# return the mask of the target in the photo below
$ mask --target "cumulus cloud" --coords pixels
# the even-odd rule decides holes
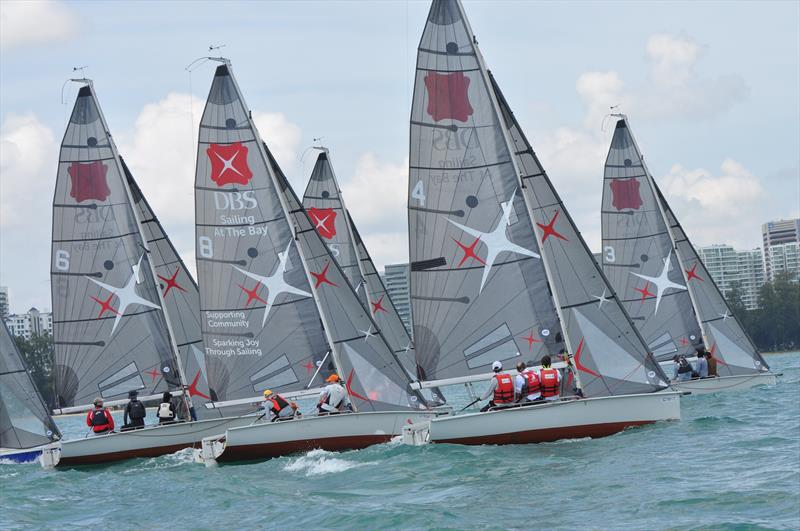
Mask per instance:
[[[32,46],[62,42],[69,39],[77,34],[79,26],[79,19],[73,10],[63,2],[52,0],[27,0],[25,1],[6,1],[0,2],[0,49],[5,50],[27,46]]]

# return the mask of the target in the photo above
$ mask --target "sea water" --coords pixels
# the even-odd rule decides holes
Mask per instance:
[[[0,529],[335,529],[685,529],[800,529],[800,353],[774,354],[766,357],[775,372],[783,372],[777,386],[756,388],[742,392],[683,397],[682,420],[632,429],[604,439],[580,439],[533,445],[471,447],[452,445],[405,446],[396,441],[358,451],[331,453],[319,450],[259,463],[208,469],[193,461],[191,449],[154,459],[138,459],[112,465],[71,470],[44,470],[37,464],[0,464]],[[82,416],[59,420],[65,435],[82,437],[85,433]]]

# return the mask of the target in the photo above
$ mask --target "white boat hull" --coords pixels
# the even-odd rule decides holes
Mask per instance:
[[[693,394],[705,394],[729,391],[741,391],[759,385],[775,385],[777,380],[777,374],[770,372],[763,372],[754,374],[697,379],[679,382],[673,382],[670,384],[673,390],[684,392],[690,392]]]
[[[340,451],[364,448],[376,444],[387,442],[393,437],[401,434],[404,426],[429,419],[435,414],[431,412],[397,411],[355,413],[325,416],[312,416],[276,422],[264,422],[250,426],[230,429],[223,434],[203,440],[202,448],[196,458],[208,466],[220,463],[265,459],[317,449]]]
[[[609,436],[628,427],[638,426],[665,420],[680,420],[680,393],[668,392],[581,399],[538,404],[486,412],[435,418],[426,423],[406,427],[404,431],[404,442],[408,444],[449,443],[473,445],[490,444],[517,444],[547,442],[563,439]]]
[[[59,442],[43,447],[41,459],[42,466],[47,468],[108,463],[132,458],[155,457],[175,452],[185,448],[198,447],[204,438],[223,432],[229,428],[249,425],[258,417],[248,416],[203,420],[189,423],[179,423],[160,426],[156,425],[141,429],[96,436],[91,435],[86,438]]]

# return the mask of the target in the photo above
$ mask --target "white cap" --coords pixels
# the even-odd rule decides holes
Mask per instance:
[[[502,370],[503,367],[501,362],[499,361],[494,361],[492,365],[493,372],[494,371],[498,371]]]

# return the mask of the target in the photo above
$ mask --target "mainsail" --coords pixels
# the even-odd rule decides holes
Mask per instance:
[[[57,407],[89,404],[97,395],[107,399],[125,399],[130,389],[152,394],[180,387],[181,379],[173,346],[150,263],[149,251],[133,208],[117,151],[90,82],[81,87],[61,145],[54,199],[51,273]]]
[[[227,64],[217,68],[200,125],[195,190],[196,218],[196,252],[201,321],[209,383],[213,397],[219,401],[250,398],[266,389],[286,392],[319,386],[330,365],[323,363],[327,356],[328,346],[291,224],[286,214],[256,131]]]
[[[387,292],[345,205],[327,150],[319,155],[303,198],[303,205],[321,238],[326,242],[332,254],[344,272],[363,304],[371,311],[372,317],[395,354],[412,377],[416,374],[414,346]]]
[[[556,355],[565,344],[540,255],[540,251],[522,195],[511,154],[489,88],[482,78],[481,66],[460,6],[454,1],[434,0],[418,49],[410,129],[409,219],[412,311],[420,379],[433,380],[490,372],[492,361],[499,360],[512,367],[517,361],[537,362],[544,354]]]
[[[671,359],[674,355],[693,353],[696,347],[702,343],[700,329],[681,269],[678,254],[673,247],[671,236],[654,191],[650,184],[651,179],[626,120],[622,118],[617,122],[605,166],[602,206],[603,269],[611,285],[622,298],[623,305],[658,360]]]
[[[53,420],[27,369],[19,351],[5,323],[0,318],[0,448],[12,448],[17,449],[30,448],[52,442],[60,438],[60,433]]]
[[[582,387],[587,397],[654,391],[666,387],[664,373],[657,365],[602,274],[532,150],[498,88],[489,77],[460,3],[453,0],[434,0],[420,44],[411,125],[411,173],[409,206],[411,233],[413,314],[418,358],[437,357],[439,369],[455,366],[441,361],[443,356],[468,360],[449,375],[470,374],[470,360],[481,360],[484,373],[493,359],[512,359],[535,345],[552,353],[565,340],[581,373]],[[465,346],[462,337],[474,342],[475,329],[485,334],[475,345]],[[531,334],[524,338],[525,321]],[[459,253],[447,251],[455,244]]]
[[[345,212],[344,202],[329,157],[327,149],[325,149],[319,154],[303,197],[303,205],[317,230],[344,272],[350,284],[365,305],[369,300],[365,289],[364,280],[355,247],[353,234]]]
[[[183,368],[187,376],[188,390],[195,408],[196,416],[201,419],[220,416],[220,411],[198,407],[212,399],[207,380],[207,373],[203,349],[199,310],[199,293],[197,285],[176,250],[125,163],[124,159],[120,158],[145,239],[150,251],[149,257],[156,273],[161,290],[164,307],[170,318],[174,337]]]
[[[703,332],[706,347],[718,361],[717,369],[719,376],[747,374],[769,371],[769,367],[729,306],[689,240],[685,232],[661,193],[657,185],[653,183],[662,206],[687,278],[687,283]]]

